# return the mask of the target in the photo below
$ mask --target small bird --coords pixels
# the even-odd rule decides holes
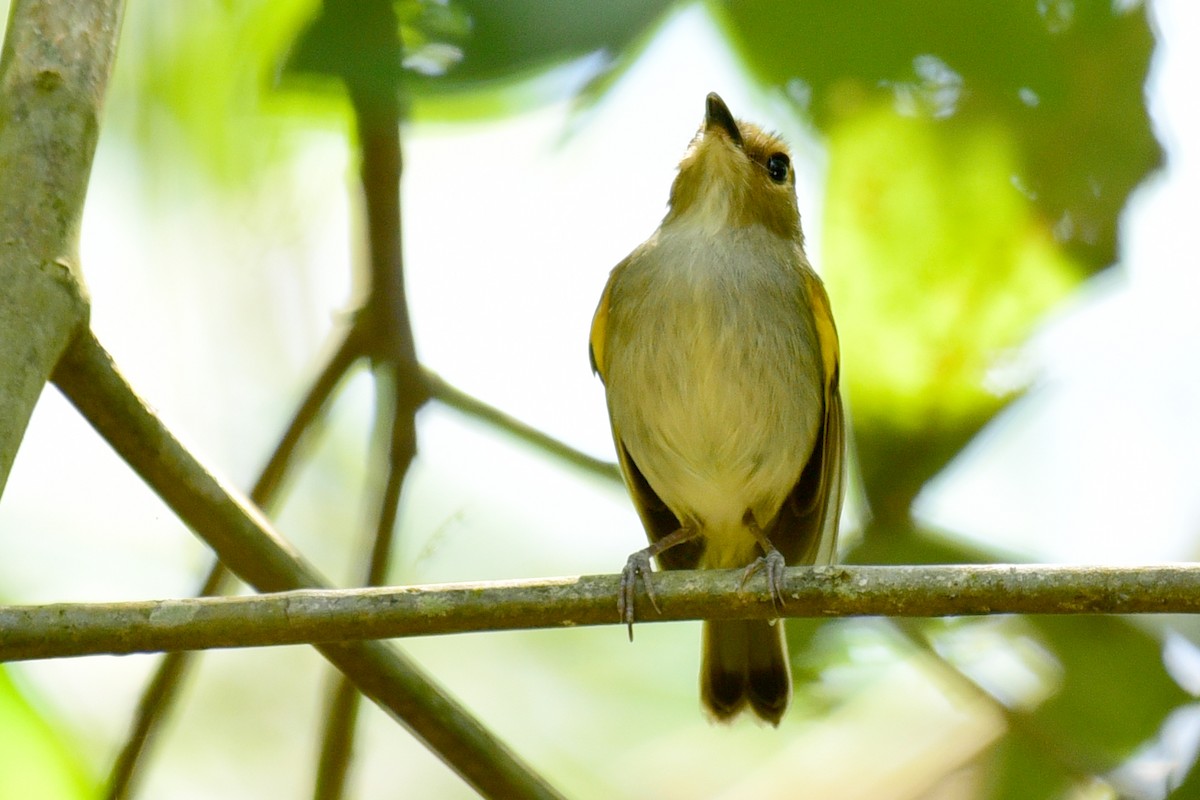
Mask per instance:
[[[657,230],[612,270],[594,317],[590,337],[590,363],[604,384],[613,437],[624,479],[651,543],[630,556],[622,574],[619,612],[633,634],[634,596],[640,580],[657,608],[650,577],[652,557],[664,569],[744,569],[743,582],[754,572],[764,571],[773,600],[781,604],[784,565],[831,563],[834,556],[843,491],[844,420],[839,390],[839,345],[827,295],[804,252],[792,164],[786,145],[777,137],[734,117],[717,93],[708,94],[704,121],[685,153],[671,188],[668,212]],[[790,701],[792,683],[781,624],[760,620],[705,621],[700,696],[715,720],[730,720],[748,705],[759,718],[777,726]]]

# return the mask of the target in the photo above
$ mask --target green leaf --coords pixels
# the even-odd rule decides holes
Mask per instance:
[[[1010,181],[1016,163],[1010,139],[996,126],[964,123],[933,126],[880,109],[843,124],[831,133],[825,244],[826,277],[836,305],[846,370],[857,412],[886,417],[913,430],[932,417],[950,421],[1000,406],[997,398],[983,388],[985,373],[997,354],[1020,343],[1034,320],[1067,294],[1081,277],[1081,271],[1056,248],[1051,235]]]
[[[1011,184],[1018,158],[1012,138],[999,125],[957,119],[936,123],[897,116],[884,104],[839,122],[829,133],[830,160],[822,260],[841,339],[844,383],[849,389],[867,491],[873,507],[884,517],[905,516],[915,494],[1007,400],[986,389],[985,376],[998,357],[1021,344],[1036,321],[1078,285],[1084,271],[1062,251],[1031,202]]]
[[[199,0],[189,3],[141,3],[124,18],[121,47],[104,119],[105,137],[118,140],[123,136],[135,140],[141,165],[165,165],[158,176],[177,193],[181,176],[194,169],[207,178],[239,187],[257,182],[268,169],[294,153],[294,119],[265,113],[266,90],[275,82],[276,58],[299,29],[308,4],[302,0],[243,0],[234,4],[218,0]],[[328,98],[308,92],[302,104],[294,101],[288,111],[321,112],[328,118]]]
[[[40,800],[66,800],[70,798],[91,798],[96,788],[88,778],[82,765],[73,755],[60,734],[22,695],[4,668],[0,668],[0,746],[0,798],[36,798]]]

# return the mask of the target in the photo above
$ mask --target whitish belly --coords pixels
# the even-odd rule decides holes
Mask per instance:
[[[807,344],[806,321],[792,311],[792,318],[780,322],[780,314],[736,315],[732,325],[712,324],[721,318],[691,307],[668,311],[675,324],[657,328],[654,347],[631,347],[614,363],[609,384],[610,409],[627,451],[658,495],[684,524],[700,525],[709,541],[704,566],[733,566],[747,563],[756,553],[756,542],[744,525],[747,511],[766,528],[795,484],[811,452],[822,414],[820,367]]]

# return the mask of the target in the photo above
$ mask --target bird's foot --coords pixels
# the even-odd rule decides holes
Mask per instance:
[[[786,562],[782,554],[778,549],[771,547],[764,556],[757,558],[746,567],[739,584],[739,590],[744,588],[747,581],[760,570],[764,572],[773,607],[776,611],[785,605],[783,586]]]
[[[660,611],[651,580],[652,568],[648,549],[643,549],[630,555],[621,575],[618,603],[618,610],[621,620],[627,624],[630,642],[633,638],[633,624],[635,620],[635,597],[639,581],[643,584],[649,599],[656,612]]]

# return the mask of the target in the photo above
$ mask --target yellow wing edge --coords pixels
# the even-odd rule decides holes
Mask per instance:
[[[606,285],[594,315],[589,338],[589,358],[593,372],[599,376],[602,382],[605,381],[605,372],[607,365],[605,359],[605,349],[609,311],[609,302],[612,284],[611,276]]]
[[[838,336],[833,318],[829,299],[823,284],[815,274],[806,275],[809,299],[820,348],[827,400],[831,390],[836,390],[839,370],[840,351]]]
[[[836,560],[837,541],[844,491],[845,420],[839,384],[840,378],[840,346],[828,295],[819,277],[811,273],[806,275],[809,298],[820,349],[824,379],[825,409],[822,491],[824,506],[818,549],[814,564],[829,564]]]

